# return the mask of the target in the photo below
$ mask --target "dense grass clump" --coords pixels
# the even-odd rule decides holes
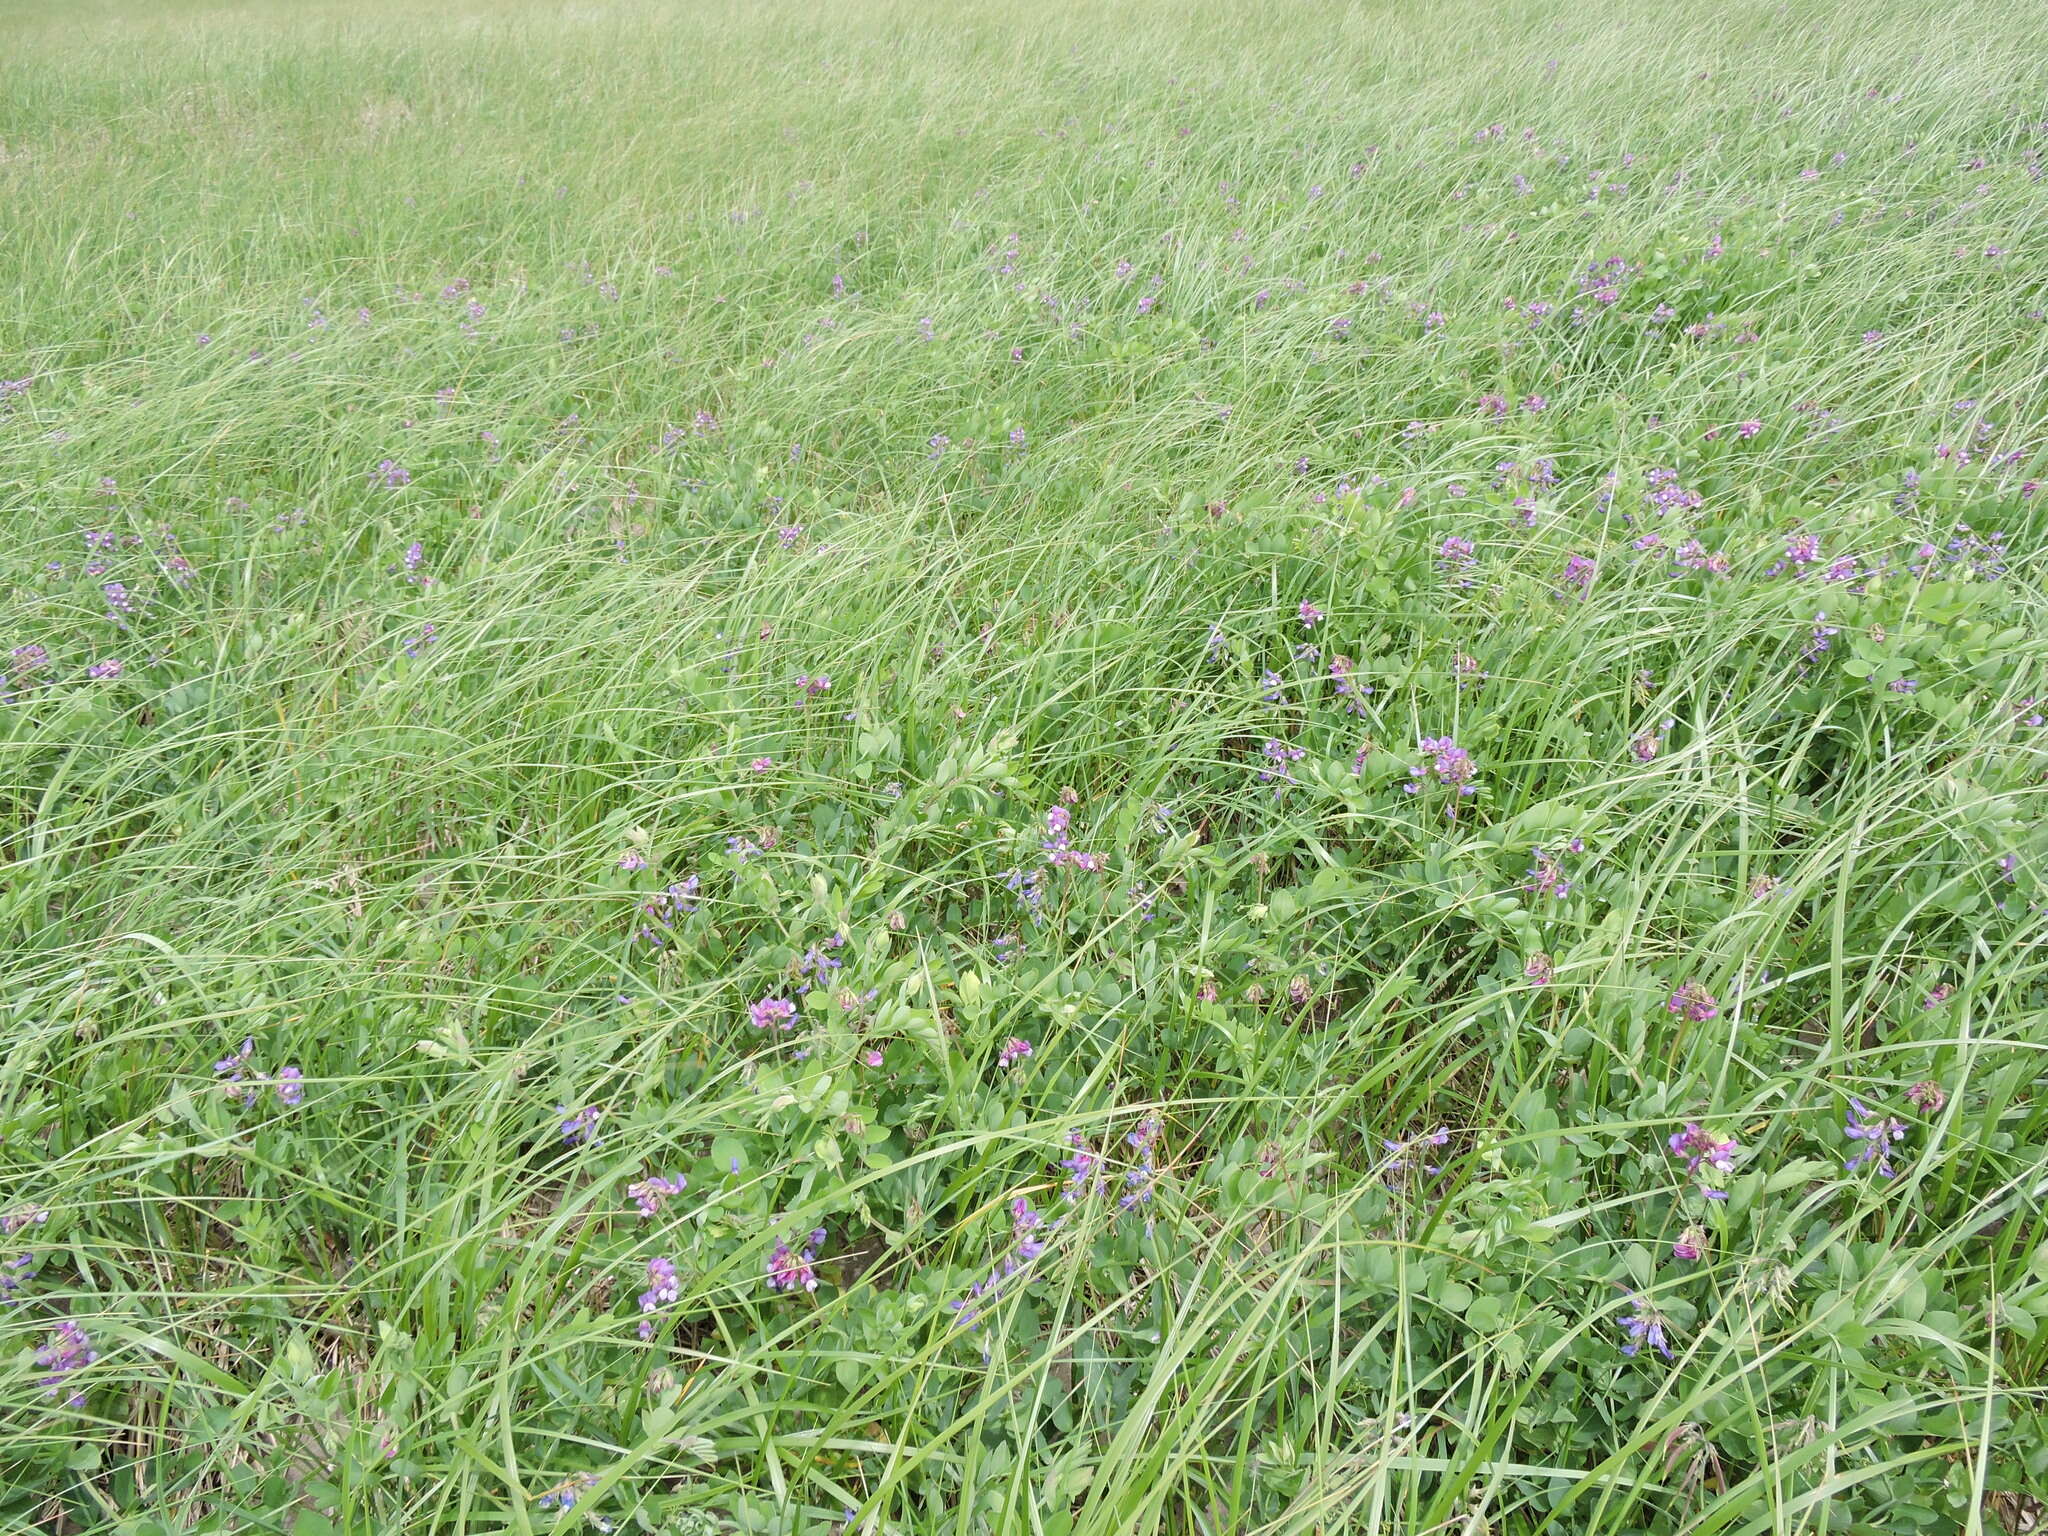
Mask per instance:
[[[1650,1533],[2027,1530],[2048,1484],[2048,1102],[2048,740],[2040,479],[2048,475],[2048,64],[2002,13],[1891,0],[1673,7],[1001,4],[254,6],[8,1],[0,75],[0,1531],[461,1531]]]

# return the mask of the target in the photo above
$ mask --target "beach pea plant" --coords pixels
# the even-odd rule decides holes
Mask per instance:
[[[0,1530],[49,1532],[1298,1533],[2026,1532],[2047,1516],[2048,661],[2042,545],[2048,454],[2048,67],[2001,14],[1889,0],[1671,7],[993,4],[308,6],[5,0],[0,28]]]

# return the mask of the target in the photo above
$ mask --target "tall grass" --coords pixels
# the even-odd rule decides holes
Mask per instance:
[[[2007,14],[1886,1],[1662,7],[1045,4],[210,6],[99,1],[0,7],[0,525],[7,532],[0,658],[0,1530],[31,1532],[526,1530],[1587,1533],[2025,1530],[2048,1478],[2044,1123],[2043,474],[2048,467],[2048,68]]]

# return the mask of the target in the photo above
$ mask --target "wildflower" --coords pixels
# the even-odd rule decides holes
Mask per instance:
[[[1043,1227],[1043,1216],[1031,1208],[1027,1199],[1020,1196],[1012,1200],[1013,1236],[1017,1241],[1020,1258],[1027,1262],[1041,1255],[1045,1249],[1044,1241],[1030,1235]]]
[[[1418,1171],[1424,1175],[1433,1177],[1442,1172],[1441,1167],[1421,1162],[1419,1148],[1446,1146],[1450,1138],[1447,1127],[1439,1126],[1433,1131],[1404,1140],[1382,1138],[1383,1146],[1389,1155],[1386,1171],[1391,1181],[1395,1175],[1406,1177]]]
[[[1718,1001],[1698,982],[1689,980],[1676,989],[1667,1002],[1667,1011],[1684,1017],[1693,1022],[1704,1022],[1718,1016]]]
[[[274,1086],[278,1099],[288,1107],[298,1107],[304,1099],[303,1075],[301,1069],[295,1065],[288,1065],[281,1069]]]
[[[770,997],[751,1003],[748,1010],[750,1023],[756,1029],[774,1028],[786,1032],[793,1029],[797,1011],[796,1005],[788,1000]]]
[[[1119,1201],[1120,1210],[1130,1211],[1150,1202],[1157,1175],[1155,1148],[1163,1127],[1158,1120],[1149,1118],[1141,1121],[1126,1137],[1127,1144],[1137,1151],[1139,1161],[1138,1166],[1126,1172],[1127,1191]]]
[[[1439,548],[1436,560],[1437,568],[1442,571],[1459,575],[1464,578],[1460,584],[1468,586],[1470,577],[1466,575],[1476,563],[1475,545],[1470,540],[1454,534],[1445,538]]]
[[[1534,859],[1527,873],[1528,878],[1521,888],[1525,893],[1559,900],[1570,893],[1571,885],[1559,860],[1538,846],[1534,851]]]
[[[1591,558],[1580,554],[1573,554],[1568,559],[1563,572],[1563,581],[1567,586],[1576,588],[1582,596],[1588,591],[1597,568],[1597,562]]]
[[[618,859],[616,867],[622,871],[633,872],[645,869],[648,862],[644,855],[636,849],[627,849]]]
[[[50,1372],[39,1381],[47,1397],[55,1397],[72,1383],[67,1379],[91,1364],[98,1358],[84,1330],[71,1318],[63,1318],[56,1324],[46,1342],[35,1354],[36,1367]],[[74,1408],[82,1406],[85,1401],[83,1391],[73,1391],[66,1404]]]
[[[1476,786],[1471,781],[1476,777],[1476,763],[1468,752],[1448,736],[1439,738],[1420,737],[1420,749],[1428,761],[1409,770],[1410,782],[1403,787],[1408,794],[1417,794],[1432,777],[1442,786],[1455,788],[1461,797],[1476,794]]]
[[[1913,1084],[1907,1091],[1905,1096],[1908,1102],[1923,1113],[1929,1115],[1939,1114],[1947,1102],[1947,1095],[1939,1085],[1930,1081],[1921,1081]]]
[[[239,1097],[244,1106],[254,1104],[260,1093],[262,1084],[249,1070],[253,1052],[253,1038],[245,1038],[238,1050],[213,1064],[213,1073],[222,1080],[222,1087],[229,1097]]]
[[[1630,1296],[1636,1310],[1630,1315],[1619,1320],[1629,1339],[1621,1347],[1623,1355],[1634,1357],[1643,1345],[1647,1343],[1667,1359],[1673,1358],[1666,1331],[1667,1318],[1636,1296]]]
[[[566,1146],[573,1147],[586,1144],[597,1145],[600,1140],[594,1133],[604,1112],[600,1106],[589,1105],[571,1112],[566,1105],[558,1105],[556,1111],[560,1118],[559,1132]]]
[[[1525,964],[1524,975],[1533,985],[1542,986],[1550,984],[1554,978],[1554,962],[1548,952],[1536,951],[1531,954]]]
[[[878,1048],[870,1048],[862,1054],[861,1058],[864,1064],[871,1068],[880,1068],[884,1063],[884,1052]]]
[[[1324,612],[1308,601],[1303,599],[1298,608],[1298,616],[1304,630],[1312,630],[1325,616]]]
[[[541,1509],[558,1509],[564,1512],[573,1509],[583,1495],[596,1486],[599,1479],[594,1473],[584,1471],[573,1474],[537,1496],[535,1505]]]
[[[32,1225],[46,1224],[50,1215],[49,1209],[28,1202],[4,1213],[0,1213],[0,1236],[10,1237]]]
[[[1846,1137],[1862,1144],[1845,1163],[1845,1168],[1852,1172],[1873,1162],[1881,1176],[1892,1179],[1896,1172],[1888,1158],[1891,1146],[1903,1140],[1908,1127],[1899,1119],[1883,1116],[1872,1118],[1869,1108],[1859,1099],[1851,1097],[1845,1127]]]
[[[794,1252],[786,1241],[778,1239],[767,1263],[768,1284],[773,1291],[788,1291],[800,1288],[812,1293],[816,1290],[818,1279],[814,1266],[827,1234],[821,1227],[810,1232],[806,1246],[799,1252]]]
[[[1292,775],[1290,765],[1306,756],[1306,748],[1291,746],[1277,739],[1268,739],[1261,750],[1272,766],[1258,771],[1258,779],[1262,782],[1280,781],[1275,788],[1275,795],[1280,794],[1285,785],[1299,783]]]
[[[436,626],[430,622],[423,625],[419,634],[403,642],[403,650],[409,658],[418,658],[426,648],[435,643],[437,639]]]
[[[24,1253],[0,1263],[0,1305],[15,1306],[24,1304],[25,1298],[18,1294],[28,1282],[35,1278],[32,1254]]]
[[[1696,1262],[1702,1258],[1707,1248],[1707,1234],[1704,1228],[1696,1224],[1687,1226],[1672,1246],[1672,1257],[1684,1262]]]
[[[1705,1130],[1696,1122],[1688,1122],[1683,1129],[1669,1137],[1667,1144],[1672,1155],[1686,1158],[1686,1174],[1701,1178],[1701,1192],[1711,1199],[1725,1199],[1726,1193],[1709,1186],[1702,1168],[1714,1176],[1725,1176],[1733,1171],[1735,1159],[1741,1148],[1734,1138],[1723,1139]]]
[[[411,483],[412,475],[408,469],[388,458],[381,461],[369,477],[373,486],[380,484],[387,488],[401,488]]]
[[[1751,880],[1748,887],[1748,898],[1755,903],[1769,899],[1777,888],[1778,883],[1775,877],[1767,873],[1760,873]]]
[[[1010,1037],[1003,1042],[998,1054],[998,1065],[1007,1068],[1032,1055],[1034,1049],[1032,1043],[1020,1037]]]
[[[124,662],[119,658],[108,658],[90,665],[87,669],[87,678],[94,680],[111,680],[118,679],[124,671]]]
[[[651,1219],[659,1215],[668,1199],[681,1194],[687,1186],[687,1180],[681,1176],[665,1177],[651,1175],[647,1178],[628,1184],[625,1192],[643,1218]]]
[[[647,1260],[647,1273],[649,1288],[638,1296],[639,1310],[644,1314],[651,1314],[679,1299],[680,1291],[678,1275],[673,1261],[665,1257],[658,1257]],[[638,1335],[643,1340],[652,1339],[655,1325],[650,1317],[644,1317],[638,1327]]]
[[[1064,1200],[1072,1202],[1101,1187],[1100,1159],[1089,1147],[1081,1132],[1073,1129],[1067,1136],[1070,1154],[1060,1162],[1060,1166],[1068,1170],[1069,1175],[1062,1192]]]

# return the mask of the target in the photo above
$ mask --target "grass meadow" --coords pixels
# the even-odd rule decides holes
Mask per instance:
[[[1610,1536],[2029,1532],[2048,1514],[2048,944],[2048,494],[2048,67],[2037,13],[1912,0],[1424,3],[333,3],[3,0],[0,58],[0,1533],[280,1532]]]

